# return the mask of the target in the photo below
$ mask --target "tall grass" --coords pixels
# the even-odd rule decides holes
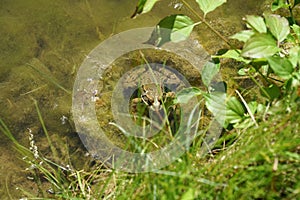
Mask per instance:
[[[300,170],[300,130],[298,108],[287,115],[284,111],[264,122],[260,122],[259,126],[244,130],[235,129],[224,134],[208,155],[199,157],[199,152],[202,142],[196,139],[189,151],[167,167],[150,172],[137,174],[120,172],[98,166],[87,171],[74,169],[70,166],[63,166],[44,157],[40,151],[36,158],[31,149],[23,146],[16,140],[4,122],[0,118],[0,129],[12,142],[20,154],[25,157],[24,161],[29,165],[28,169],[31,173],[39,189],[39,194],[29,193],[26,188],[22,188],[24,195],[30,199],[45,199],[49,198],[60,199],[181,199],[185,200],[190,199],[300,199],[300,182],[299,178]],[[42,125],[46,129],[42,116],[37,107],[39,118]],[[51,189],[45,190],[44,183],[50,183]],[[46,136],[51,146],[50,137]]]
[[[31,178],[35,182],[39,192],[35,194],[29,191],[29,188],[18,188],[27,199],[47,199],[51,198],[58,199],[99,199],[106,192],[106,188],[111,179],[109,178],[103,180],[104,177],[113,175],[112,171],[104,169],[101,164],[96,166],[88,171],[74,169],[71,164],[64,165],[58,164],[65,162],[61,160],[48,132],[37,103],[34,99],[35,107],[44,133],[51,151],[51,156],[56,161],[53,161],[45,157],[42,152],[41,153],[35,143],[34,132],[33,134],[29,128],[29,147],[24,146],[17,141],[12,133],[1,118],[0,121],[0,131],[10,139],[14,145],[14,148],[19,152],[23,159],[23,161],[29,166],[24,170],[29,173]],[[91,188],[94,182],[100,182],[100,178],[104,184],[103,186],[99,187],[97,191],[92,191]],[[24,175],[24,181],[31,181],[27,179],[28,175]],[[13,199],[13,194],[12,196],[8,189],[8,193],[11,197],[9,198]]]

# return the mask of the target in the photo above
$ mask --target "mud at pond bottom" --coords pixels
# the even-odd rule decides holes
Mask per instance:
[[[26,174],[27,172],[25,171],[26,167],[25,163],[20,159],[23,159],[19,156],[11,156],[14,155],[18,155],[18,151],[17,153],[11,146],[7,148],[6,146],[5,148],[1,146],[0,151],[0,164],[1,162],[0,171],[0,199],[17,199],[21,197],[22,197],[22,191],[18,188],[22,188],[24,189],[32,194],[37,194],[37,189],[34,182],[28,181],[24,181],[24,178],[26,178]],[[8,144],[11,141],[7,141]]]

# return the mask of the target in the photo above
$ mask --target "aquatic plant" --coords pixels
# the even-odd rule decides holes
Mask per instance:
[[[167,16],[160,21],[157,25],[151,40],[154,41],[153,45],[160,46],[169,41],[175,42],[179,42],[188,38],[195,26],[204,24],[226,43],[229,48],[220,50],[216,55],[211,56],[218,65],[221,58],[228,58],[239,62],[240,69],[238,75],[250,77],[260,89],[261,94],[265,99],[263,104],[253,101],[247,103],[237,90],[236,92],[241,101],[234,97],[230,97],[227,102],[227,121],[225,127],[230,124],[235,124],[235,127],[243,128],[257,124],[254,115],[257,114],[260,118],[274,112],[268,110],[264,105],[277,107],[279,105],[284,106],[285,111],[290,111],[291,107],[295,106],[294,102],[299,100],[300,70],[299,72],[300,58],[300,50],[299,46],[300,40],[300,28],[295,19],[293,14],[293,10],[300,2],[295,0],[294,2],[279,0],[274,0],[272,4],[272,12],[284,7],[289,10],[290,16],[284,17],[274,14],[265,14],[262,16],[246,15],[245,20],[248,29],[235,34],[229,38],[244,43],[242,49],[238,49],[232,44],[209,23],[205,19],[207,14],[226,2],[226,0],[211,1],[197,0],[199,11],[191,6],[188,2],[182,0],[180,4],[188,9],[200,21],[194,22],[188,15],[179,14]],[[150,11],[157,1],[149,0],[140,0],[133,17]],[[189,95],[200,95],[193,91]],[[257,76],[261,78],[261,82],[256,80]],[[166,29],[170,31],[163,31]]]

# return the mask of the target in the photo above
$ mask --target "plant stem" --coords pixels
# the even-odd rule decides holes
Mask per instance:
[[[266,96],[267,97],[270,99],[270,96],[266,91],[256,80],[249,72],[248,74],[249,76],[252,80],[260,89]]]
[[[249,113],[250,116],[252,120],[256,126],[257,128],[258,126],[258,125],[253,114],[250,109],[247,103],[238,90],[235,90],[238,95],[246,108],[248,113]]]
[[[292,6],[291,5],[289,0],[286,0],[286,1],[289,6],[289,8],[288,6],[291,18],[293,24],[296,24],[293,14]]]
[[[202,22],[210,29],[219,37],[224,41],[227,46],[233,48],[233,47],[228,40],[215,29],[205,20],[205,18],[199,15],[185,0],[181,0],[184,5],[196,16],[200,19],[201,23]]]
[[[57,158],[58,160],[58,153],[55,148],[51,140],[47,130],[43,119],[39,108],[38,105],[37,101],[34,99],[33,98],[34,105],[35,105],[39,120],[43,129],[44,133],[46,136],[48,143],[50,147],[51,151],[53,154],[56,160]]]

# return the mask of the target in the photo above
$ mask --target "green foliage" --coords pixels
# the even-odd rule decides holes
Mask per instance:
[[[264,92],[262,91],[261,90],[262,95],[271,100],[274,100],[279,98],[280,97],[280,93],[281,93],[280,89],[277,85],[273,84],[272,84],[267,87],[263,87]],[[264,94],[266,93],[267,95]]]
[[[274,0],[271,6],[271,10],[274,11],[275,11],[281,8],[288,8],[288,5],[286,4],[286,0]]]
[[[207,108],[215,117],[218,122],[223,126],[224,126],[226,114],[226,107],[225,103],[226,99],[226,91],[215,91],[217,92],[213,92],[205,93],[204,96],[205,100],[205,104]]]
[[[233,96],[234,97],[230,97],[226,104],[228,109],[226,118],[228,122],[234,124],[242,121],[245,113],[245,110],[243,106],[237,98]]]
[[[265,33],[267,32],[267,28],[264,22],[264,19],[262,17],[258,16],[251,15],[247,15],[246,17],[246,21],[249,27],[251,27],[251,28],[259,33]]]
[[[281,42],[286,39],[286,38],[290,32],[289,24],[287,19],[278,15],[265,15],[266,25],[274,37],[276,38],[278,42]]]
[[[176,103],[188,103],[189,100],[195,97],[203,97],[205,100],[205,104],[207,108],[214,116],[218,122],[222,125],[224,125],[225,121],[226,111],[226,107],[225,103],[226,99],[226,87],[225,83],[221,82],[215,83],[217,84],[212,84],[213,81],[217,75],[218,74],[220,65],[212,62],[207,62],[205,66],[203,68],[201,74],[202,81],[206,87],[207,89],[206,91],[202,91],[200,88],[192,87],[184,89],[177,93],[177,98]]]
[[[160,0],[139,0],[138,5],[137,3],[136,9],[134,13],[131,17],[133,18],[140,14],[143,14],[148,12],[151,11],[151,10],[155,4],[156,3]]]
[[[271,56],[280,51],[280,48],[278,48],[276,42],[273,37],[269,34],[263,33],[257,33],[250,37],[249,40],[247,40],[242,51],[240,55],[243,57],[254,58],[265,58],[269,56]]]
[[[229,38],[236,39],[244,43],[243,49],[230,49],[221,55],[213,56],[216,58],[229,58],[237,61],[243,63],[243,69],[239,70],[239,75],[249,76],[258,86],[262,95],[266,98],[266,102],[271,103],[279,100],[283,97],[284,101],[291,102],[284,97],[292,96],[296,101],[295,93],[300,81],[299,78],[299,57],[300,53],[299,48],[300,28],[295,22],[292,10],[295,6],[299,4],[299,1],[294,1],[294,5],[290,5],[288,1],[278,0],[274,0],[272,4],[272,10],[276,10],[280,8],[284,9],[288,8],[291,15],[288,19],[278,15],[272,14],[268,14],[261,16],[247,15],[245,19],[248,29],[235,34]],[[200,22],[193,22],[187,15],[172,15],[165,18],[159,22],[158,27],[165,29],[169,31],[162,31],[156,30],[155,35],[159,35],[154,40],[154,44],[158,44],[158,46],[170,41],[177,42],[184,40],[189,36],[195,26],[202,22],[216,33],[217,31],[204,20],[206,14],[214,10],[219,6],[226,2],[225,0],[211,1],[201,0],[195,0],[198,4],[200,9],[204,14],[202,19],[198,14]],[[182,91],[179,96],[179,101],[185,102],[190,98],[201,95],[204,97],[210,110],[216,112],[212,105],[218,107],[215,102],[214,104],[211,98],[207,98],[209,93],[202,92],[198,89],[193,88],[186,91]],[[218,72],[220,66],[208,63],[202,72],[202,82],[208,87],[213,76]],[[239,122],[246,119],[241,114],[229,120],[230,123]],[[264,85],[255,80],[254,75],[258,73],[264,81]],[[194,13],[197,13],[186,2],[182,2]],[[247,108],[247,112],[250,112],[249,107],[252,103],[243,103]],[[217,34],[223,41],[228,42],[221,34]],[[239,101],[230,99],[228,103]],[[278,80],[277,82],[274,82],[274,75]],[[285,106],[289,107],[288,103]]]
[[[249,39],[255,32],[251,30],[244,30],[240,32],[235,34],[230,37],[232,39],[236,39],[242,42],[245,42],[249,40]]]
[[[206,92],[202,91],[198,88],[194,87],[189,87],[191,88],[187,88],[183,89],[177,93],[177,97],[175,101],[176,104],[183,104],[181,103],[185,104],[189,102],[192,98],[202,95],[202,94]]]
[[[196,24],[187,16],[179,14],[178,15],[174,15],[168,16],[161,20],[157,25],[151,36],[147,42],[147,43],[152,44],[156,46],[161,46],[166,43],[170,41],[175,42],[179,42],[187,39],[191,33],[193,29]]]
[[[157,35],[162,38],[164,42],[172,41],[175,42],[179,42],[184,40],[188,38],[192,31],[195,25],[193,21],[188,17],[184,15],[171,15],[161,20],[158,24],[157,30],[155,30],[159,33],[161,33]],[[160,42],[159,46],[163,44],[161,43]]]
[[[240,53],[241,55],[241,50],[228,50],[227,52],[219,56],[215,56],[215,57],[220,58],[230,58],[240,62],[248,63],[247,64],[251,62],[250,60],[242,57],[241,57]]]
[[[250,68],[252,64],[255,68],[258,72],[265,63],[261,64],[255,60],[258,58],[261,59],[266,60],[268,65],[272,71],[270,71],[267,74],[273,73],[284,80],[288,80],[294,76],[299,73],[297,69],[299,57],[299,48],[298,43],[299,41],[297,32],[298,30],[298,25],[294,24],[290,29],[287,19],[277,15],[264,15],[265,21],[262,23],[260,23],[260,27],[267,27],[267,33],[258,33],[251,36],[248,39],[244,37],[245,44],[240,54],[241,57],[246,57],[252,59],[251,63],[241,60],[237,55],[230,57],[236,60],[246,63]],[[268,90],[270,100],[274,100],[275,98],[280,96],[278,95],[274,95],[274,90],[278,91],[280,87],[273,84],[271,88],[269,85],[265,91]],[[285,40],[289,39],[290,38],[289,46],[288,50],[284,49]],[[252,24],[259,24],[257,23],[249,22],[249,19],[253,20],[257,20],[259,18],[253,17],[251,18],[247,18],[247,23]],[[257,25],[252,25],[252,30],[256,31],[259,29]],[[234,35],[233,38],[243,40],[239,38],[240,33],[239,35]]]
[[[213,79],[219,72],[220,68],[220,64],[216,64],[211,62],[207,62],[204,66],[201,72],[201,76],[203,84],[207,87],[209,87]]]
[[[215,1],[207,0],[196,0],[196,1],[198,4],[201,10],[203,11],[205,17],[206,15],[206,14],[214,10],[218,7],[227,2],[225,1],[227,0],[213,0]]]
[[[275,74],[284,79],[290,79],[292,76],[292,72],[293,74],[294,69],[290,61],[286,58],[282,58],[278,56],[274,56],[272,57],[268,57],[267,59],[269,63],[270,67],[271,67]]]
[[[189,153],[179,159],[171,165],[154,173],[144,173],[133,175],[126,175],[119,173],[115,175],[116,186],[114,195],[116,199],[128,199],[129,195],[132,199],[296,199],[300,194],[299,186],[300,161],[298,147],[300,142],[299,127],[298,123],[300,119],[299,115],[295,113],[290,115],[278,115],[265,122],[261,123],[259,127],[254,127],[238,133],[232,131],[222,138],[219,145],[215,150],[220,152],[214,155],[212,154],[204,158],[197,157],[196,154],[199,148],[196,143],[192,146]]]

